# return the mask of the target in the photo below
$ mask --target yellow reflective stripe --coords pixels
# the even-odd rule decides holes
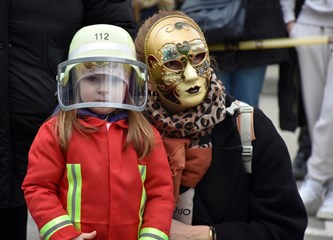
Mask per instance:
[[[68,215],[62,215],[64,216],[60,216],[50,221],[41,228],[40,232],[43,237],[44,240],[48,240],[52,235],[54,232],[62,228],[67,226],[72,225],[72,224]]]
[[[67,211],[76,230],[80,231],[81,229],[81,201],[82,181],[81,168],[80,164],[67,164],[67,175],[68,183],[67,204]]]
[[[159,240],[167,240],[169,239],[167,235],[163,232],[155,228],[145,228],[140,231],[139,240],[150,240],[154,239]]]
[[[138,237],[139,236],[141,227],[142,225],[142,218],[144,213],[145,205],[147,197],[146,191],[144,185],[146,178],[146,166],[142,165],[138,165],[139,170],[142,182],[142,193],[140,205],[139,216]]]

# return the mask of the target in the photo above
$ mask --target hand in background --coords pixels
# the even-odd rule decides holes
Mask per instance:
[[[290,33],[295,24],[295,21],[291,21],[286,24],[286,29],[289,35],[290,35]]]

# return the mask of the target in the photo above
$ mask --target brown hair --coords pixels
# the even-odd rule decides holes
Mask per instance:
[[[144,51],[145,39],[148,33],[151,28],[158,20],[170,15],[178,15],[187,16],[187,15],[180,11],[171,11],[161,10],[157,13],[156,13],[145,21],[141,26],[136,37],[135,41],[135,45],[137,56],[138,61],[146,62],[145,61],[145,55]]]
[[[127,146],[132,145],[140,159],[141,159],[148,155],[153,147],[154,143],[154,135],[153,128],[145,117],[140,112],[132,111],[128,111],[128,125],[129,123],[127,138],[124,147],[129,147]],[[87,136],[87,134],[92,133],[98,131],[98,127],[87,127],[80,124],[77,117],[77,110],[65,111],[59,110],[55,126],[55,132],[60,144],[61,148],[65,151],[67,150],[73,133],[74,129],[77,129],[83,136]]]
[[[138,62],[139,61],[145,62],[145,43],[146,37],[149,31],[156,22],[161,19],[167,16],[172,15],[180,15],[185,16],[191,19],[190,17],[183,12],[179,11],[171,11],[161,10],[157,13],[156,13],[151,17],[146,20],[142,25],[139,30],[135,40],[135,45]],[[212,68],[217,70],[218,69],[218,65],[216,61],[215,57],[210,55],[211,64]],[[192,20],[195,22],[193,19]]]

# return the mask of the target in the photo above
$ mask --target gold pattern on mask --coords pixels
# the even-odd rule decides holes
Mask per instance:
[[[145,43],[145,56],[149,66],[149,72],[150,78],[154,85],[164,105],[169,105],[169,110],[176,111],[197,105],[202,101],[207,91],[211,75],[209,70],[210,62],[207,43],[201,30],[195,22],[185,16],[177,15],[171,15],[157,21],[150,29],[147,35]]]

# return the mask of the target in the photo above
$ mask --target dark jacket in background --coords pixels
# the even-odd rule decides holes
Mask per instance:
[[[70,42],[75,32],[84,25],[99,23],[108,23],[124,27],[134,36],[136,29],[130,0],[54,0],[50,1],[38,0],[5,0],[1,2],[0,15],[0,208],[16,207],[25,203],[21,186],[27,167],[27,156],[30,145],[40,125],[49,117],[56,105],[55,95],[56,89],[56,76],[57,64],[66,59]]]
[[[299,66],[297,53],[295,48],[289,48],[288,51],[289,57],[287,61],[280,63],[279,68],[278,94],[279,114],[279,122],[281,130],[294,131],[299,127],[307,126],[306,118],[303,105],[301,86],[301,78]],[[296,5],[295,12],[297,17],[300,12],[301,8],[305,0],[296,0]]]
[[[244,34],[237,41],[242,41],[263,39],[280,38],[287,37],[280,4],[279,0],[248,0],[247,5]],[[288,53],[286,49],[268,49],[264,50],[245,50],[211,52],[211,56],[215,56],[220,70],[233,70],[241,68],[257,67],[263,65],[267,65],[277,63],[286,60],[288,57]]]

